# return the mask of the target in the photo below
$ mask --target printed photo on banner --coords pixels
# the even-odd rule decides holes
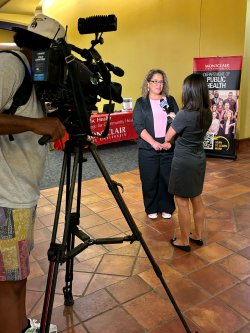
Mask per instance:
[[[212,117],[212,123],[204,139],[204,147],[208,155],[212,155],[222,157],[236,158],[235,145],[235,141],[237,128],[238,114],[238,103],[240,92],[240,82],[242,62],[242,57],[238,56],[233,56],[231,57],[220,57],[194,58],[194,72],[201,73],[206,78],[210,96]]]

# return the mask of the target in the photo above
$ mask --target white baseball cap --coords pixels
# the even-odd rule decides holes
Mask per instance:
[[[31,22],[28,26],[27,29],[18,27],[14,27],[11,29],[17,32],[21,32],[28,36],[30,35],[30,33],[39,35],[39,36],[47,38],[51,40],[56,40],[60,38],[65,38],[66,34],[66,32],[64,28],[58,21],[43,14],[39,14],[33,18]]]

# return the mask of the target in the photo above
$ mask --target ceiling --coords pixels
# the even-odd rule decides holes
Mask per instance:
[[[41,0],[0,0],[0,14],[2,13],[7,14],[11,14],[30,15],[34,15],[35,11],[39,4],[43,2]]]

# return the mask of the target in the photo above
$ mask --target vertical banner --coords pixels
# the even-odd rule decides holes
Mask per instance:
[[[193,72],[202,74],[206,78],[210,96],[212,117],[212,123],[205,137],[204,143],[204,147],[207,155],[228,158],[236,159],[236,149],[235,140],[238,116],[238,102],[240,90],[240,83],[242,64],[242,56],[229,56],[227,57],[216,57],[194,58],[193,63]]]

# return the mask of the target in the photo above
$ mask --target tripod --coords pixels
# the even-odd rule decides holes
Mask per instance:
[[[75,135],[70,135],[68,140],[65,145],[64,156],[63,162],[54,222],[50,247],[48,251],[48,258],[50,262],[41,322],[41,333],[49,333],[54,298],[59,265],[66,262],[66,267],[65,278],[66,284],[63,289],[65,305],[70,307],[74,302],[72,293],[73,269],[74,257],[92,245],[113,244],[126,242],[133,243],[135,240],[140,242],[157,276],[160,280],[187,333],[191,333],[189,328],[168,287],[163,277],[160,269],[154,259],[130,213],[118,189],[119,184],[111,179],[100,158],[97,153],[96,146],[89,140],[85,134],[79,134]],[[83,147],[87,145],[105,180],[125,218],[133,234],[125,237],[91,239],[88,235],[78,228],[80,216],[80,205],[82,177]],[[56,238],[63,191],[65,180],[66,176],[66,205],[65,222],[63,240],[61,244],[56,243]],[[77,170],[78,172],[77,201],[76,212],[72,212],[72,206]],[[83,242],[75,246],[75,237],[77,237]],[[72,169],[71,173],[71,156],[74,156]]]

